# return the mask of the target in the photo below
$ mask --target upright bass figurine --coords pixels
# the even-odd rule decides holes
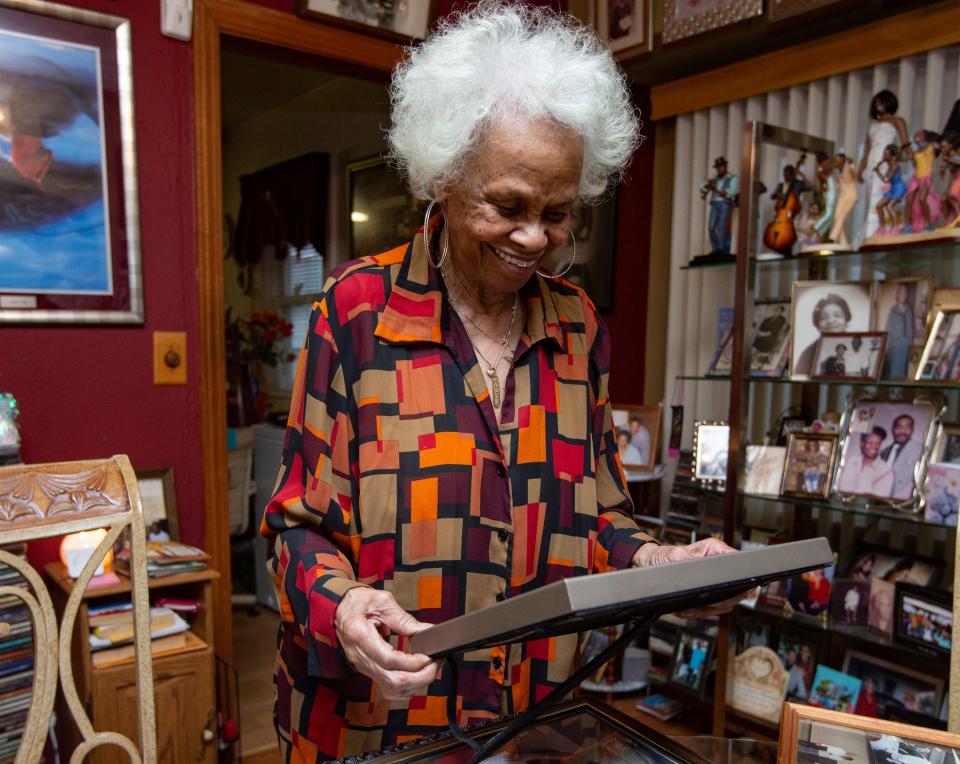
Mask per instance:
[[[794,222],[802,207],[801,194],[812,189],[806,178],[798,168],[802,166],[806,158],[805,152],[799,158],[796,165],[785,165],[783,172],[783,180],[776,188],[771,197],[775,202],[775,217],[766,227],[763,239],[764,245],[769,249],[780,254],[789,255],[798,238]]]

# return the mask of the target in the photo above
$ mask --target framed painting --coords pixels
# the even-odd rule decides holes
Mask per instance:
[[[419,0],[415,2],[398,2],[394,0],[352,0],[348,3],[341,0],[297,0],[297,13],[301,16],[327,22],[368,34],[373,34],[400,42],[425,38],[435,5],[432,0]]]
[[[131,55],[131,24],[127,19],[34,0],[0,0],[0,53],[6,86],[0,96],[5,148],[0,157],[4,201],[0,211],[0,323],[55,323],[142,324],[143,310]]]
[[[629,55],[651,51],[652,47],[651,0],[599,0],[599,7],[597,17],[597,26],[600,36],[608,45],[613,52],[629,51]]]
[[[664,9],[662,41],[668,43],[718,29],[731,24],[761,15],[763,11],[763,0],[665,0]]]
[[[423,221],[425,206],[411,195],[399,173],[381,156],[350,163],[346,168],[347,207],[349,218],[350,259],[380,254],[412,240]]]

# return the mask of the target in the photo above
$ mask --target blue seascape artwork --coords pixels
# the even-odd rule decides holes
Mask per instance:
[[[99,49],[0,30],[0,293],[112,294],[109,224],[106,203],[103,120],[100,99],[100,66]]]

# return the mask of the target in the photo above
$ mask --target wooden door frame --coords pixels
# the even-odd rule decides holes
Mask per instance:
[[[403,54],[403,48],[394,42],[272,10],[243,0],[195,0],[193,38],[197,268],[204,530],[204,543],[213,567],[222,574],[214,583],[213,600],[215,651],[227,661],[233,661],[226,427],[225,311],[222,222],[223,218],[220,64],[222,34],[326,58],[333,65],[346,65],[376,72],[389,73]]]

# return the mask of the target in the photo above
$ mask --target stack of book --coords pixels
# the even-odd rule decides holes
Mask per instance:
[[[147,545],[147,571],[149,577],[163,577],[196,572],[204,570],[208,567],[209,556],[201,549],[178,542],[172,541],[149,541]],[[128,547],[118,555],[115,566],[118,572],[129,575],[129,563],[130,555]]]
[[[88,618],[90,629],[89,640],[93,668],[100,668],[131,660],[134,656],[134,632],[132,602],[127,601],[90,606]],[[158,606],[150,609],[151,631],[151,649],[155,656],[187,649],[191,641],[189,637],[189,625],[172,607]]]
[[[0,596],[0,621],[10,628],[0,635],[0,763],[13,762],[24,730],[31,700],[34,665],[33,633],[29,611],[20,599],[12,595]],[[0,564],[0,586],[12,586],[27,589],[27,582],[14,569]],[[22,558],[26,555],[25,544],[4,547],[4,550]]]

